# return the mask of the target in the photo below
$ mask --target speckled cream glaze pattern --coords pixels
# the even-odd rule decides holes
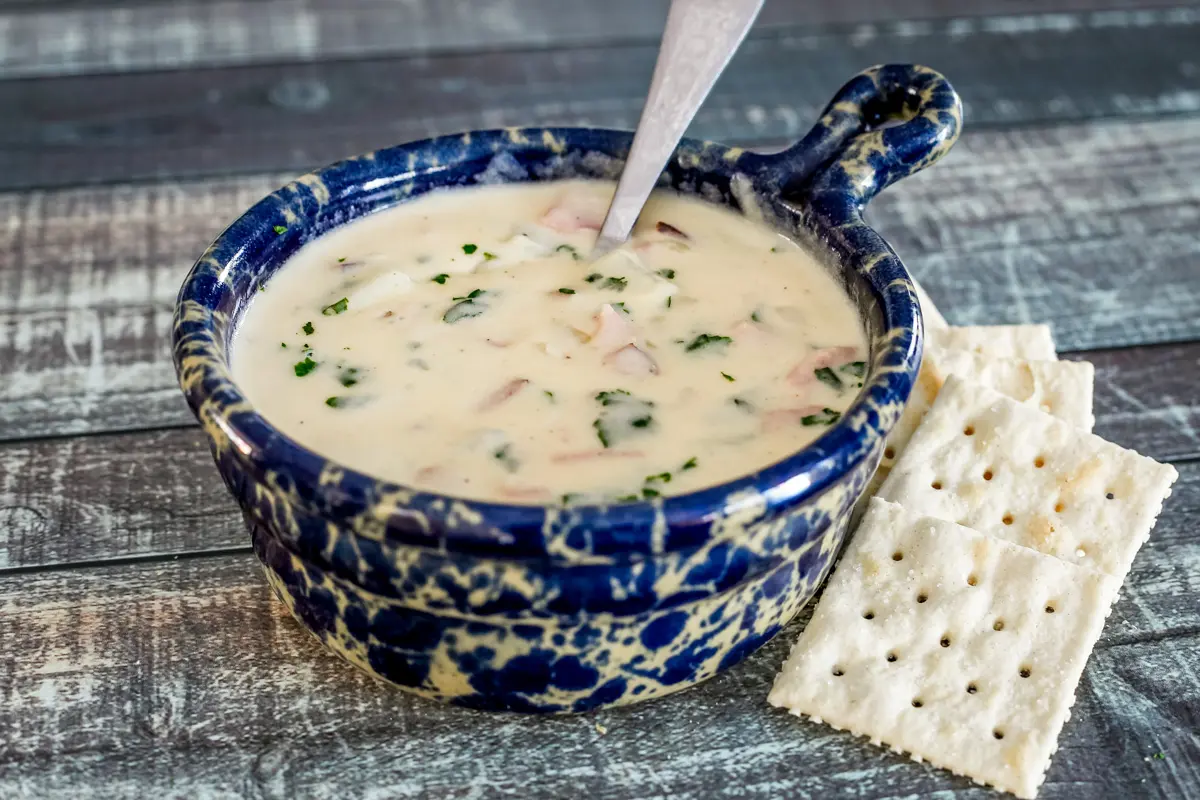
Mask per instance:
[[[824,253],[859,308],[872,340],[866,387],[841,421],[807,449],[741,479],[687,495],[615,506],[534,507],[463,501],[387,484],[306,451],[265,423],[231,383],[227,349],[236,323],[252,295],[301,244],[349,220],[439,187],[536,180],[615,177],[630,142],[629,134],[595,129],[521,129],[475,132],[396,147],[335,164],[283,187],[243,215],[204,254],[182,286],[174,324],[174,360],[182,389],[208,437],[220,474],[243,509],[272,587],[300,621],[332,649],[373,674],[424,695],[472,707],[533,712],[576,711],[646,699],[681,689],[734,664],[766,642],[809,600],[833,564],[854,502],[863,490],[911,388],[921,357],[921,317],[911,282],[889,246],[860,218],[863,205],[883,187],[936,161],[956,140],[962,118],[958,98],[943,77],[926,68],[894,65],[868,69],[842,88],[809,135],[790,149],[768,157],[706,142],[683,142],[660,184],[756,215]]]

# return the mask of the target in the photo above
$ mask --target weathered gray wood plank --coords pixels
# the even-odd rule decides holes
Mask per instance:
[[[399,3],[388,0],[223,0],[181,2],[44,0],[34,3],[0,0],[0,78],[221,66],[256,63],[387,56],[482,49],[581,46],[658,37],[666,12],[667,0],[614,0],[601,4],[588,0],[421,0]],[[1108,25],[1133,25],[1163,18],[1165,13],[1128,0],[995,0],[965,4],[931,0],[909,0],[887,3],[871,0],[830,3],[792,2],[769,2],[755,27],[759,32],[787,26],[863,23],[855,34],[861,37],[877,35],[899,20],[924,20],[955,17],[959,27],[972,25],[968,18],[993,14],[1100,13]],[[1032,26],[1039,24],[1028,20],[1006,24]],[[1062,27],[1062,20],[1039,23]]]
[[[107,560],[248,547],[248,540],[240,517],[213,467],[203,435],[181,408],[179,422],[190,427],[114,435],[57,438],[0,445],[0,572]],[[1097,434],[1160,460],[1200,457],[1200,397],[1194,388],[1200,380],[1200,343],[1082,353],[1097,365],[1096,404]],[[182,407],[174,389],[167,389],[165,400]],[[129,425],[137,425],[136,406],[131,406]],[[1178,497],[1172,504],[1190,502]]]
[[[654,42],[633,41],[603,46],[295,63],[0,82],[0,107],[12,109],[0,134],[0,189],[273,170],[301,170],[361,151],[440,133],[503,125],[562,123],[633,127],[639,114],[655,56]],[[1168,115],[1200,111],[1200,83],[1194,56],[1200,29],[1200,11],[1181,11],[910,22],[856,29],[814,32],[792,27],[767,30],[747,40],[699,114],[690,132],[702,138],[749,142],[796,137],[804,131],[835,89],[859,69],[883,61],[917,61],[934,65],[950,76],[966,101],[968,127],[1130,115]],[[1121,53],[1121,70],[1111,69],[1113,52]]]
[[[738,668],[680,696],[638,707],[579,717],[534,719],[468,713],[409,698],[367,678],[328,655],[284,614],[247,554],[0,577],[0,792],[0,796],[327,798],[375,787],[381,796],[485,797],[514,794],[529,797],[819,797],[850,793],[864,799],[919,794],[981,799],[992,795],[966,782],[765,707],[764,697],[797,626]],[[1200,508],[1200,464],[1189,464],[1149,546],[1143,549],[1090,663],[1042,798],[1181,797],[1199,785],[1200,742],[1195,733],[1200,713],[1200,619],[1193,599],[1200,588],[1200,545],[1191,522]]]
[[[1200,183],[1191,178],[1200,167],[1200,118],[1144,123],[1091,123],[1033,129],[969,132],[944,163],[885,192],[871,207],[872,218],[954,322],[1003,322],[1027,318],[1053,322],[1062,349],[1085,349],[1200,338],[1200,239]],[[180,280],[208,242],[239,212],[287,179],[280,174],[177,183],[139,184],[0,194],[0,333],[0,439],[186,424],[190,419],[176,390],[168,355],[168,320]],[[1161,416],[1163,437],[1179,437],[1175,448],[1162,441],[1153,445],[1170,455],[1192,454],[1195,434],[1182,435],[1193,423],[1197,398],[1183,386],[1172,387],[1163,402],[1149,404]],[[1172,355],[1163,357],[1185,372],[1193,366]],[[1133,411],[1117,403],[1113,414]]]

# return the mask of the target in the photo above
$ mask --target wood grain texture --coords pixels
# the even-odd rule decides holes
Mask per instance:
[[[0,78],[221,66],[256,63],[406,55],[469,50],[543,47],[591,46],[625,40],[654,40],[661,33],[667,0],[610,0],[600,5],[590,0],[373,0],[215,0],[200,2],[61,0],[0,0]],[[967,4],[943,0],[906,0],[888,3],[866,0],[821,3],[775,0],[765,6],[755,29],[760,32],[782,27],[862,23],[855,35],[866,36],[878,26],[906,20],[961,19],[980,16],[1104,11],[1111,24],[1127,24],[1158,17],[1162,12],[1145,6],[1169,5],[1121,0],[992,0]]]
[[[637,707],[580,717],[534,719],[464,712],[416,700],[374,682],[327,654],[280,610],[249,554],[0,576],[0,783],[0,796],[327,798],[369,789],[378,797],[715,797],[821,797],[849,793],[866,798],[938,793],[940,797],[981,798],[993,796],[969,783],[768,708],[764,696],[798,626],[741,666],[679,696]],[[1199,785],[1200,623],[1193,597],[1200,589],[1200,546],[1190,522],[1200,510],[1200,465],[1189,463],[1149,546],[1143,549],[1089,665],[1042,798],[1181,797]]]
[[[0,571],[29,570],[118,559],[143,559],[159,555],[249,548],[241,517],[217,475],[200,429],[192,427],[115,435],[57,438],[0,445]],[[1084,353],[1097,367],[1096,395],[1097,434],[1162,461],[1200,457],[1200,398],[1194,388],[1200,379],[1200,343],[1169,345]]]
[[[1030,320],[1053,322],[1061,350],[1078,350],[1200,338],[1200,318],[1193,312],[1200,300],[1200,184],[1191,177],[1200,169],[1200,118],[1145,123],[1113,122],[968,133],[944,163],[885,192],[870,206],[870,216],[952,320],[960,324]],[[169,361],[169,318],[177,289],[193,259],[237,214],[287,179],[279,174],[174,183],[139,184],[0,194],[0,363],[0,440],[189,423]],[[1162,412],[1165,436],[1178,436],[1192,424],[1197,397],[1184,384],[1167,383],[1171,412]],[[1163,453],[1190,453],[1195,434],[1189,434]],[[1152,375],[1139,375],[1129,391],[1156,384]],[[1194,365],[1168,357],[1186,375],[1194,375]],[[1164,420],[1179,412],[1179,425]]]
[[[227,68],[0,81],[0,108],[12,109],[0,134],[0,189],[273,170],[302,170],[362,151],[442,133],[507,125],[584,124],[631,128],[639,115],[657,49],[654,42],[625,42],[603,46],[461,53],[413,57],[270,64]],[[798,137],[841,83],[868,65],[892,60],[932,64],[949,76],[965,99],[967,127],[1131,115],[1168,115],[1200,111],[1200,69],[1195,54],[1200,34],[1200,10],[925,21],[816,32],[793,28],[770,29],[747,40],[698,115],[690,133],[698,137],[745,143]]]

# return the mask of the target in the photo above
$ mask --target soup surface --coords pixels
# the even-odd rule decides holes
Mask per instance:
[[[748,474],[805,447],[838,420],[862,385],[868,346],[856,310],[832,276],[804,250],[772,230],[724,208],[665,192],[653,195],[629,244],[594,261],[588,257],[614,186],[599,182],[556,182],[443,191],[351,223],[304,246],[257,294],[235,334],[232,362],[236,382],[263,417],[300,444],[356,469],[420,489],[498,502],[623,501],[683,493]]]

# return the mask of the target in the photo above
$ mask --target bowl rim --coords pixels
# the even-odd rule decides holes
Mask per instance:
[[[599,504],[526,504],[491,502],[423,491],[381,479],[319,455],[275,428],[242,395],[233,379],[228,351],[235,325],[262,275],[280,268],[297,248],[323,232],[314,216],[324,206],[363,207],[329,229],[425,193],[411,188],[426,178],[430,189],[454,185],[455,168],[483,156],[579,153],[602,153],[612,158],[627,150],[631,133],[601,128],[536,127],[464,132],[403,144],[331,164],[300,177],[252,206],[221,233],[184,279],[176,305],[172,349],[179,380],[190,407],[204,427],[217,460],[227,452],[256,483],[289,492],[327,521],[393,544],[430,546],[514,557],[554,557],[586,561],[655,555],[698,546],[709,540],[713,523],[749,509],[753,519],[812,500],[843,479],[865,458],[877,457],[913,386],[922,355],[921,311],[907,271],[885,240],[862,220],[852,198],[834,196],[835,202],[781,196],[792,151],[763,155],[711,142],[684,140],[672,161],[728,177],[735,174],[752,175],[757,200],[788,216],[795,229],[781,233],[820,240],[806,243],[831,252],[842,274],[858,273],[882,320],[882,328],[869,344],[868,367],[860,392],[838,421],[807,446],[749,474],[689,493],[631,503]],[[232,300],[232,312],[220,308]]]

